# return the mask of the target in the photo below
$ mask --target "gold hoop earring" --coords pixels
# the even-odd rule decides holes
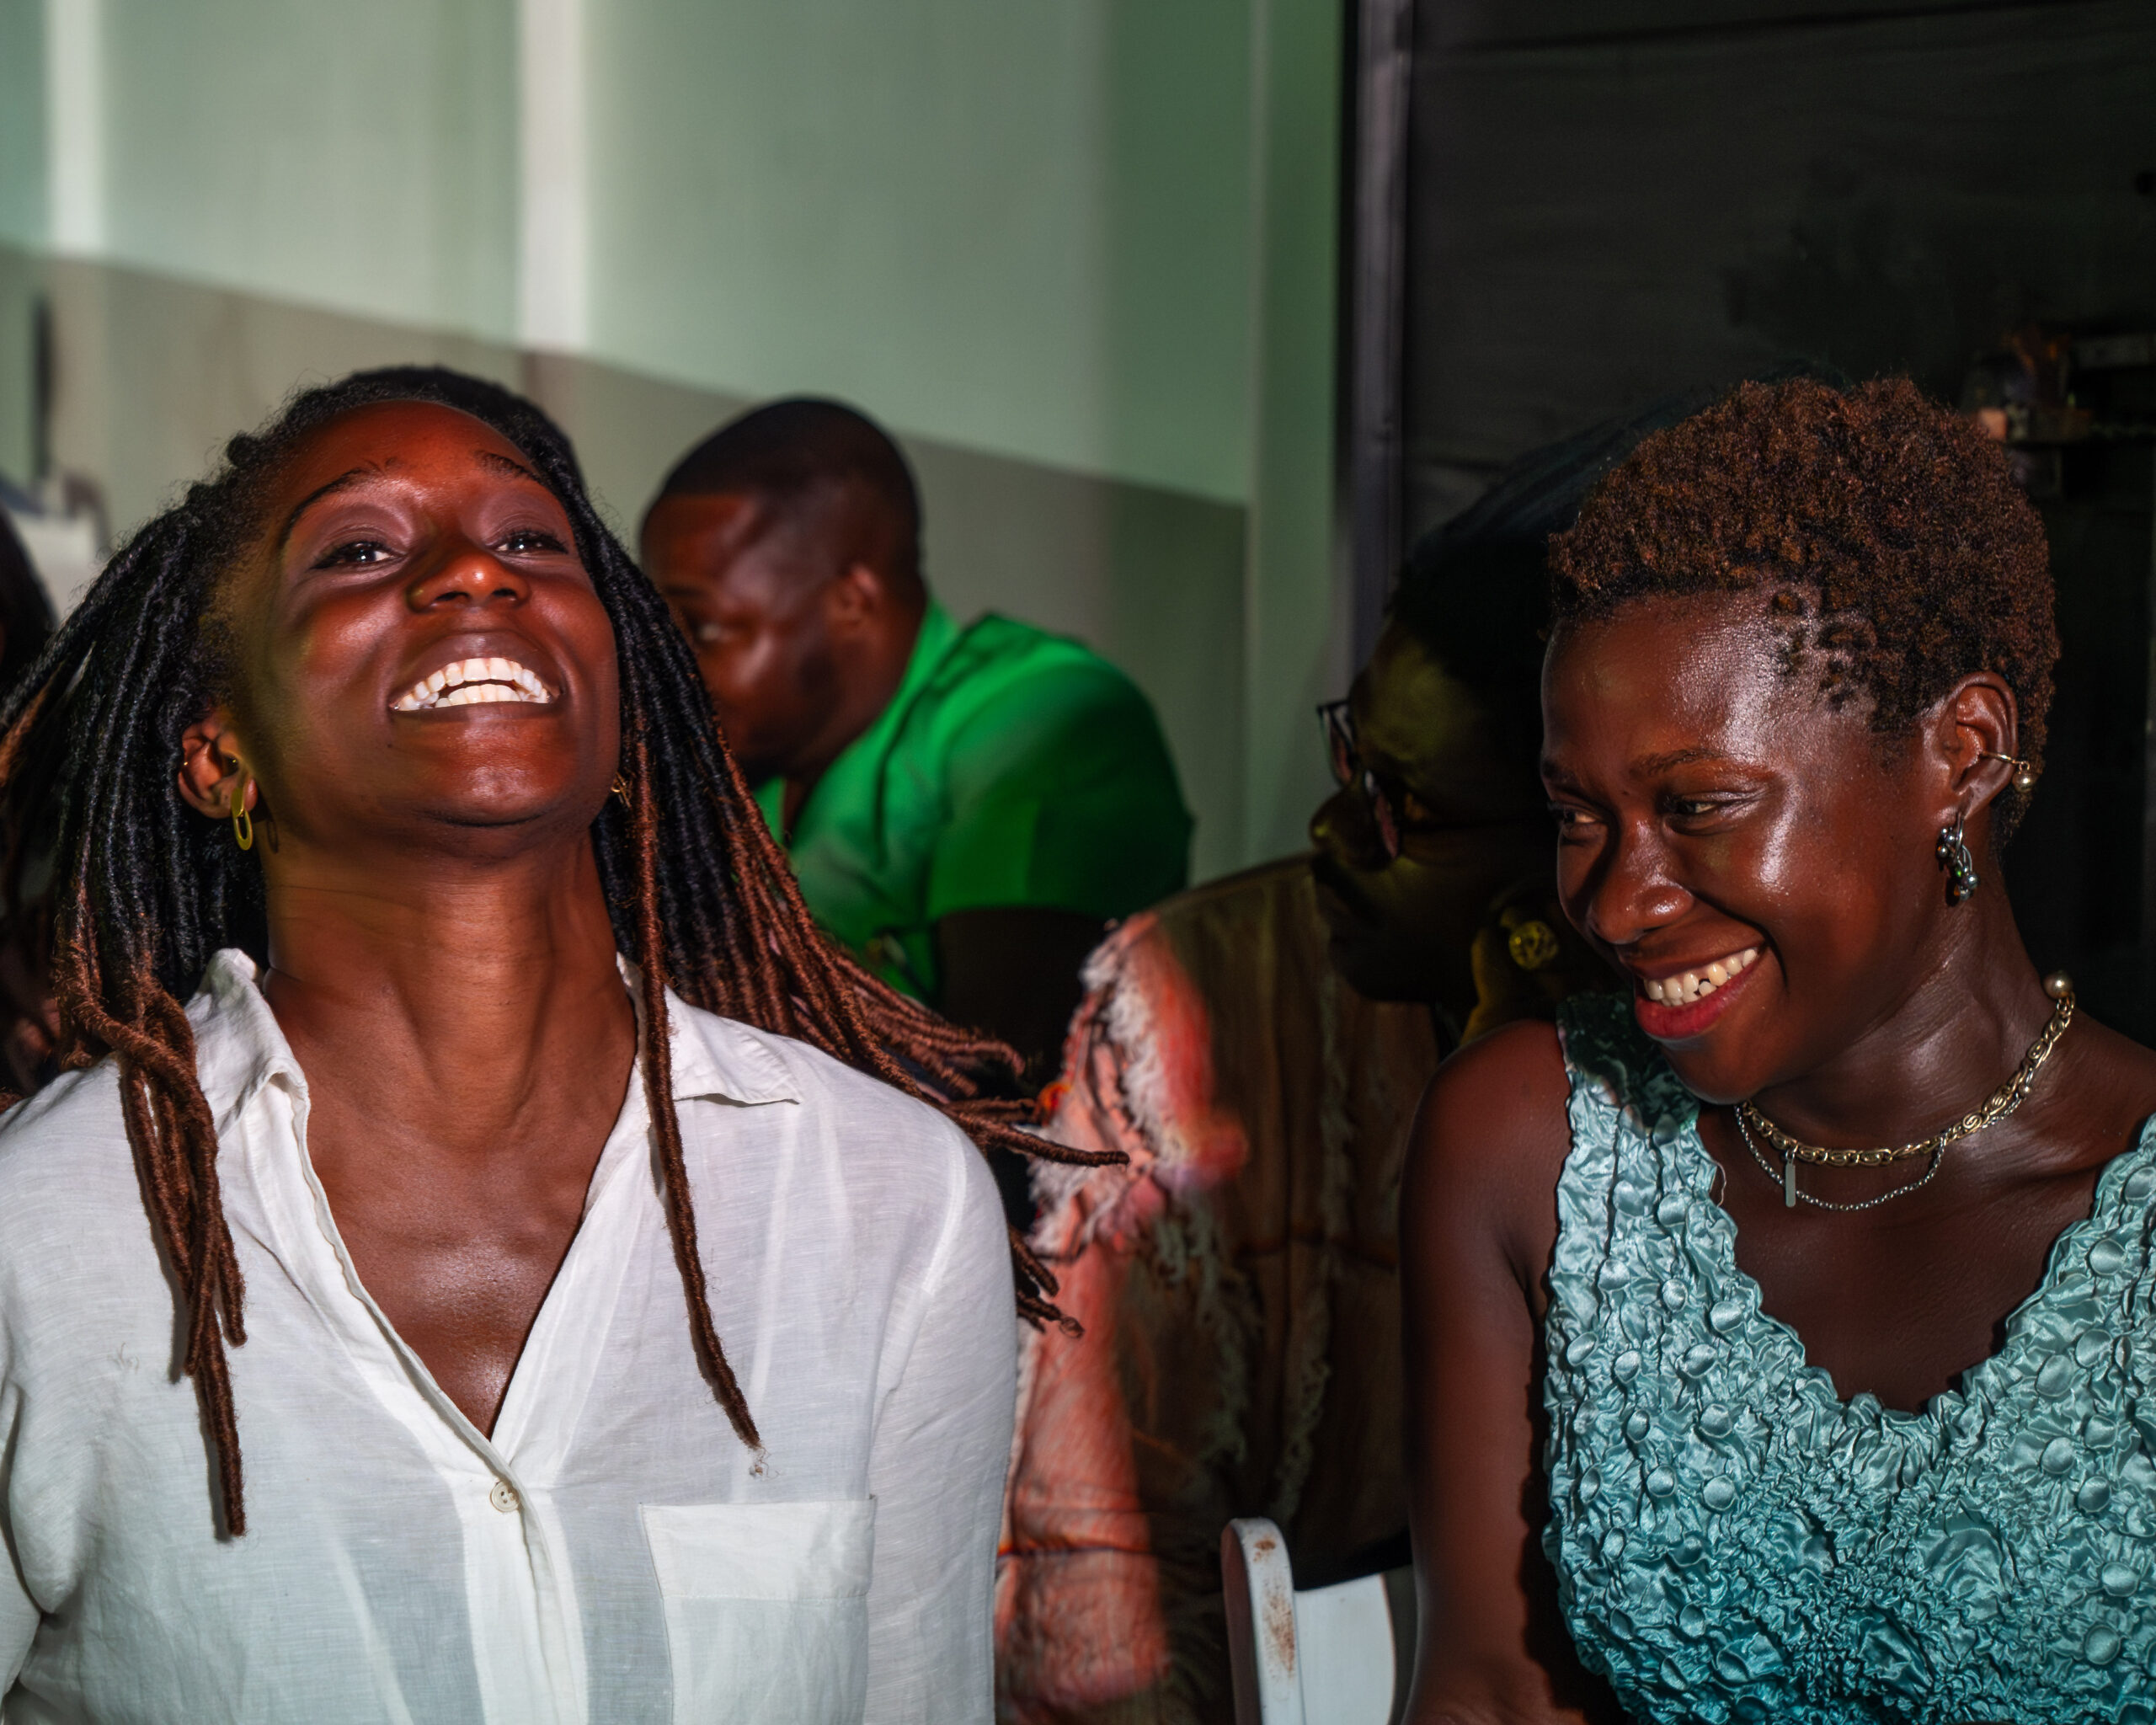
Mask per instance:
[[[627,806],[631,801],[632,788],[624,775],[617,772],[612,779],[611,793]]]
[[[244,852],[251,849],[253,842],[253,832],[251,814],[246,806],[247,791],[252,788],[253,781],[242,766],[232,795],[230,806],[234,839],[238,848]]]

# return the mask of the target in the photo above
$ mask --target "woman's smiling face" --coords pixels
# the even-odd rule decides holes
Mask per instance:
[[[1816,1069],[1910,996],[1935,959],[1947,912],[1933,844],[1953,807],[1942,773],[1919,742],[1876,733],[1862,697],[1832,706],[1802,665],[1785,670],[1786,642],[1756,595],[1635,601],[1606,620],[1568,623],[1554,638],[1545,674],[1545,782],[1559,819],[1559,889],[1570,919],[1633,980],[1635,1014],[1689,1086],[1707,1101],[1732,1102]]]
[[[220,606],[231,633],[232,662],[224,753],[242,756],[283,837],[316,846],[371,848],[403,836],[484,852],[520,848],[542,834],[586,829],[603,803],[620,756],[618,676],[611,623],[579,555],[567,512],[514,446],[477,419],[434,403],[388,402],[347,413],[307,437],[267,485],[255,547],[227,584]]]

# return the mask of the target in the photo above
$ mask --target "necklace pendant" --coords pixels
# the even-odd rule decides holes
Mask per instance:
[[[1796,1158],[1785,1155],[1783,1185],[1785,1207],[1794,1209],[1797,1202]]]

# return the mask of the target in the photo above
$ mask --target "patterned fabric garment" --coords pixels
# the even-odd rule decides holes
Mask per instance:
[[[1261,1513],[1280,1523],[1301,1576],[1339,1578],[1354,1553],[1404,1527],[1407,1510],[1401,1411],[1397,1203],[1408,1124],[1442,1050],[1427,1007],[1364,1001],[1330,968],[1308,860],[1298,857],[1198,888],[1126,922],[1090,960],[1049,1135],[1076,1148],[1125,1152],[1129,1162],[1037,1175],[1043,1210],[1033,1242],[1061,1279],[1060,1304],[1086,1326],[1078,1341],[1052,1329],[1022,1332],[1019,1423],[997,1591],[999,1717],[1015,1725],[1222,1725],[1232,1717],[1217,1552],[1229,1518]]]
[[[1887,1410],[1869,1394],[1844,1403],[1790,1329],[1761,1311],[1759,1288],[1736,1266],[1734,1224],[1711,1197],[1718,1172],[1696,1132],[1697,1103],[1631,1020],[1627,1002],[1577,999],[1560,1014],[1572,1090],[1572,1146],[1557,1188],[1560,1226],[1548,1314],[1550,1523],[1544,1538],[1575,1643],[1639,1720],[1822,1725],[2014,1720],[2053,1725],[2156,1721],[2156,1322],[2150,1316],[2152,1199],[2156,1199],[2156,1121],[2101,1174],[2091,1215],[2060,1236],[2041,1286],[2007,1322],[2004,1346],[1919,1414]]]

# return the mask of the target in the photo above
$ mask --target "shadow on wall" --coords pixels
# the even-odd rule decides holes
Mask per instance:
[[[56,467],[95,483],[115,531],[124,533],[208,467],[227,435],[259,422],[292,388],[365,366],[398,362],[446,363],[526,390],[557,415],[575,439],[601,508],[631,542],[649,494],[680,452],[749,403],[566,355],[528,353],[472,338],[413,330],[101,264],[37,259],[0,247],[0,473],[29,478],[36,462],[32,323],[40,297],[51,306],[54,359],[49,457]],[[924,493],[929,579],[962,619],[991,608],[1083,639],[1127,670],[1156,704],[1198,822],[1192,878],[1204,879],[1239,865],[1244,777],[1243,508],[1175,492],[1117,482],[906,437]]]

